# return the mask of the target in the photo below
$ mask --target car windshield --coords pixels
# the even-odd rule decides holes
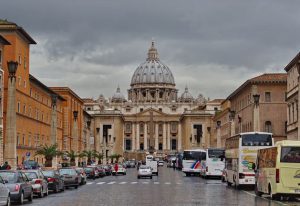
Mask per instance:
[[[73,169],[60,169],[60,171],[59,171],[61,175],[76,175],[76,171]]]
[[[84,168],[84,170],[89,172],[93,170],[93,168]]]
[[[27,176],[29,180],[38,179],[38,177],[36,173],[34,172],[25,172],[26,177]]]
[[[0,172],[0,176],[1,176],[3,180],[8,181],[8,183],[15,183],[17,181],[16,174],[13,172]]]
[[[41,172],[45,175],[43,176],[52,177],[54,176],[54,171],[48,170],[50,171],[45,171]]]
[[[300,147],[282,147],[281,150],[281,160],[280,160],[281,162],[292,163],[300,163]]]

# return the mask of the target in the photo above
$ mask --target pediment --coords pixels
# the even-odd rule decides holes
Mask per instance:
[[[147,109],[137,114],[137,116],[143,117],[144,116],[150,116],[152,112],[153,116],[166,116],[167,114],[162,112],[158,110],[152,109],[154,108],[150,108],[148,109]]]

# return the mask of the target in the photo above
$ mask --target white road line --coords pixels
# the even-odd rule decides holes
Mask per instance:
[[[178,182],[175,184],[180,185],[183,183]]]
[[[90,182],[86,183],[86,185],[91,185],[95,183],[93,182]]]
[[[154,184],[160,184],[160,182],[154,182]]]
[[[131,184],[137,184],[139,182],[131,182]]]
[[[168,182],[165,182],[166,185],[170,185],[172,183]]]
[[[128,182],[121,182],[118,184],[126,184]]]
[[[149,184],[149,182],[142,182],[142,184]]]
[[[109,184],[115,184],[117,182],[114,181],[112,182],[106,183]]]
[[[98,182],[97,184],[99,185],[107,183],[105,182]]]

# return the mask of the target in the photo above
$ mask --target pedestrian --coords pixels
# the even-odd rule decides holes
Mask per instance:
[[[11,168],[11,167],[6,160],[5,163],[1,166],[1,170],[10,170]]]
[[[115,174],[116,175],[117,175],[118,169],[118,163],[116,162],[114,166]]]
[[[172,162],[173,166],[172,164],[173,168],[174,171],[176,168],[176,161],[174,159]]]

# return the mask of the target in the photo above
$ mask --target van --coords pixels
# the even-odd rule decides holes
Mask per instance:
[[[269,194],[272,199],[277,199],[281,197],[300,197],[300,141],[285,140],[276,142],[274,147],[267,148],[258,150],[257,159],[256,164],[252,165],[255,170],[255,192],[257,196],[261,196],[264,194]]]

